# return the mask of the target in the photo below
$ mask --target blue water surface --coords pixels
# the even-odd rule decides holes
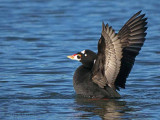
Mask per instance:
[[[160,7],[160,1],[154,0],[136,0],[83,0],[1,0],[0,3],[0,120],[75,120],[86,119],[97,120],[131,120],[129,119],[138,120],[158,120],[160,115]],[[126,89],[122,90],[118,93],[122,94],[122,99],[94,100],[79,98],[76,95],[73,88],[72,79],[75,70],[81,64],[78,62],[69,60],[66,56],[76,53],[85,49],[90,49],[96,52],[97,50],[97,44],[100,37],[102,20],[103,21],[110,24],[117,32],[130,17],[140,10],[144,10],[141,12],[145,13],[148,18],[148,27],[146,41],[139,55],[136,59],[135,64],[129,77],[126,84]]]

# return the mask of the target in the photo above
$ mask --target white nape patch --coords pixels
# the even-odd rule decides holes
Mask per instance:
[[[84,55],[87,56],[87,54]]]
[[[83,54],[85,54],[85,50],[84,50],[80,52]]]
[[[95,58],[94,63],[95,65],[96,60]]]

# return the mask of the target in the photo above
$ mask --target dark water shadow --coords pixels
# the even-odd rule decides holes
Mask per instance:
[[[74,109],[77,111],[79,111],[83,114],[81,114],[74,117],[77,117],[81,119],[84,119],[89,118],[93,116],[96,116],[102,118],[104,120],[119,120],[127,118],[129,118],[132,116],[129,116],[128,112],[134,111],[133,108],[129,108],[127,105],[126,101],[124,101],[120,99],[101,99],[103,100],[88,99],[84,98],[76,97],[75,101],[78,106]],[[84,112],[84,114],[82,113]]]

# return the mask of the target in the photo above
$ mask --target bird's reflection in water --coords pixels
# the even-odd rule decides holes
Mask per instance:
[[[75,109],[75,110],[80,111],[84,111],[84,113],[82,112],[80,113],[83,113],[74,117],[79,117],[80,119],[91,118],[89,117],[97,115],[104,120],[119,120],[124,119],[124,113],[126,118],[126,111],[132,111],[132,109],[127,107],[125,101],[121,101],[120,99],[107,99],[99,100],[91,99],[81,98],[77,97],[76,100],[77,105],[78,105]]]

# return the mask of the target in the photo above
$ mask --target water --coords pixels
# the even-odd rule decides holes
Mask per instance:
[[[33,1],[23,0],[1,0],[0,5],[0,93],[0,120],[54,120],[65,119],[70,120],[87,119],[98,120],[102,119],[106,120],[131,119],[139,120],[143,119],[150,120],[158,120],[160,115],[160,64],[160,36],[159,32],[160,24],[160,8],[159,10],[160,2],[158,1],[141,0],[137,1],[132,0],[130,1],[109,1],[104,0],[98,1],[89,1],[83,0],[79,1],[69,0],[37,0]],[[78,98],[75,94],[73,87],[72,80],[73,73],[80,64],[78,62],[69,60],[66,56],[88,48],[97,52],[97,43],[101,33],[101,25],[102,21],[111,25],[117,31],[121,28],[124,23],[135,13],[140,10],[144,10],[142,11],[147,14],[148,22],[147,39],[142,50],[136,60],[136,62],[128,79],[126,85],[126,89],[119,91],[123,98],[116,100],[94,100]]]

